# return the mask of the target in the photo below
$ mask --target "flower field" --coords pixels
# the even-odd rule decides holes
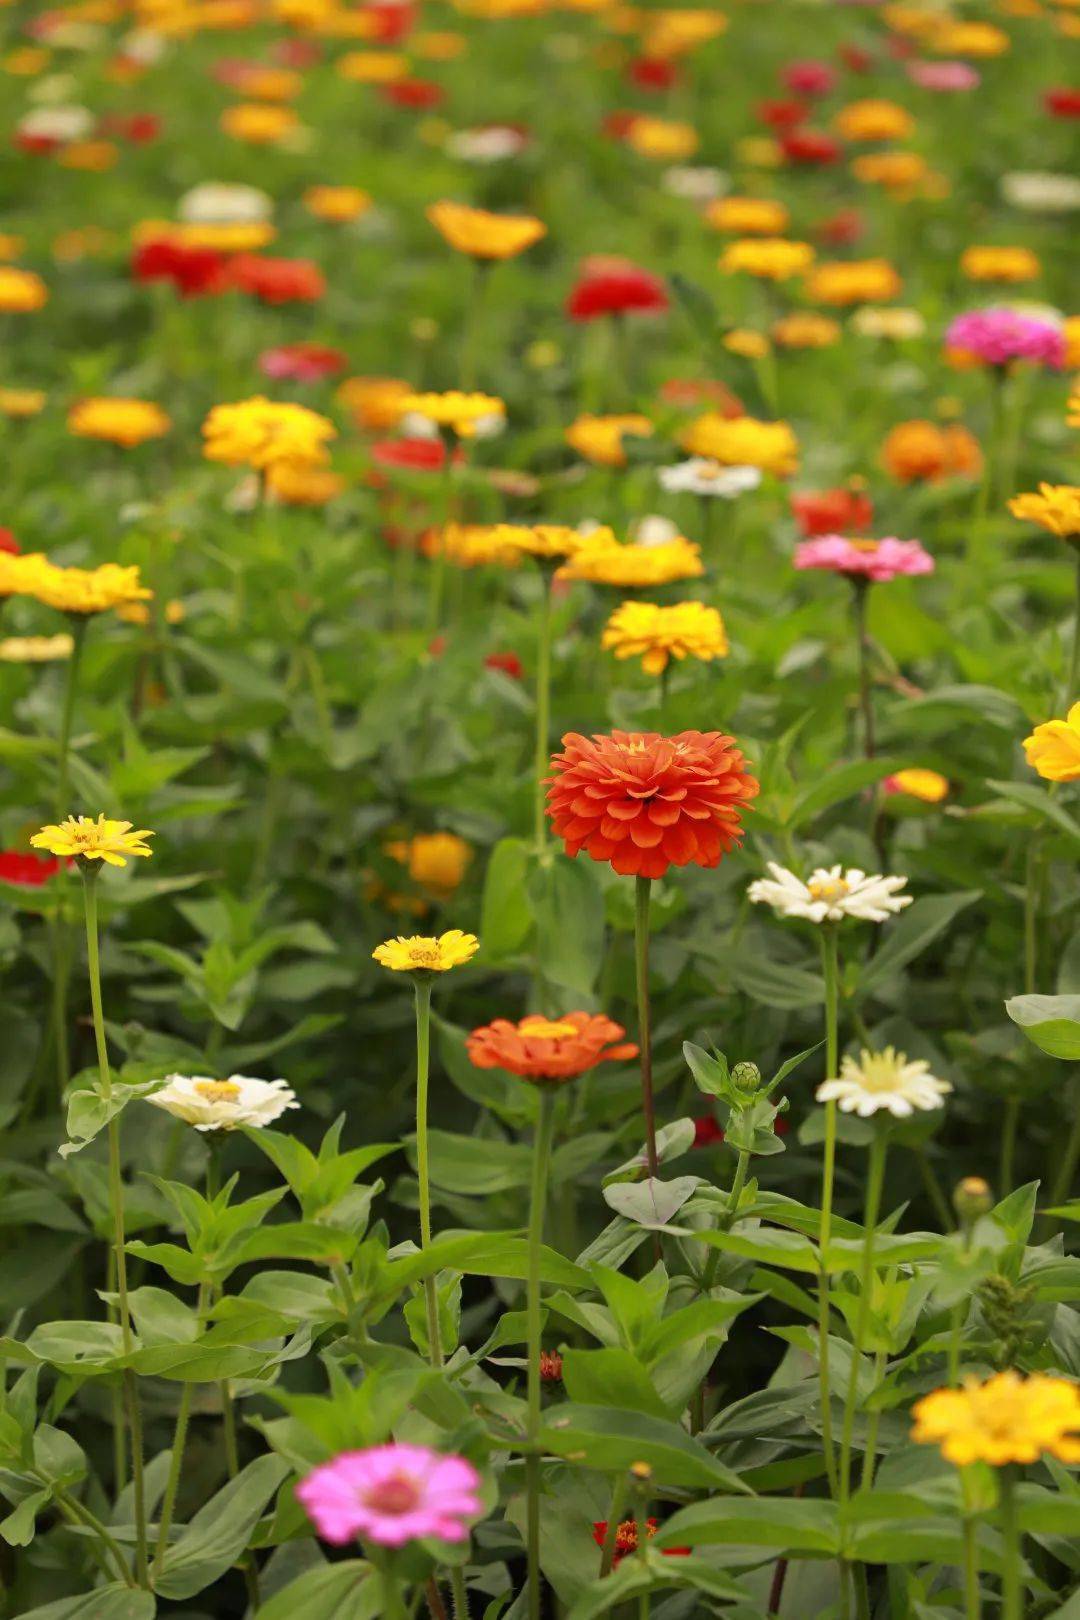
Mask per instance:
[[[0,0],[0,438],[0,1128],[0,1620],[958,1620],[1079,1620],[1080,1605],[1080,808],[1080,348],[1075,0],[731,0],[724,8],[581,0]]]

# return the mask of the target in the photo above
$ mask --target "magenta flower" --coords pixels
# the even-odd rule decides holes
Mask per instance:
[[[1061,369],[1065,362],[1065,342],[1062,332],[1049,322],[1003,306],[996,306],[966,312],[953,320],[945,335],[946,348],[961,350],[974,355],[986,364],[1003,366],[1020,359],[1034,361],[1055,369]]]
[[[834,534],[808,539],[796,548],[793,565],[799,570],[825,570],[868,582],[887,582],[898,576],[916,576],[932,573],[935,565],[932,557],[917,540],[906,541],[893,537],[876,540],[850,539]]]
[[[829,94],[835,87],[837,80],[836,71],[829,63],[815,59],[799,59],[787,64],[782,71],[782,80],[786,87],[796,95],[817,96]]]
[[[908,62],[906,70],[909,78],[921,88],[936,92],[961,92],[977,88],[981,81],[981,77],[977,70],[964,61],[925,61],[916,59]]]
[[[457,1543],[467,1538],[467,1522],[481,1514],[478,1473],[466,1459],[407,1444],[390,1443],[361,1451],[345,1452],[313,1470],[296,1486],[296,1494],[322,1539],[339,1546],[361,1537],[384,1546],[396,1547],[428,1536]]]

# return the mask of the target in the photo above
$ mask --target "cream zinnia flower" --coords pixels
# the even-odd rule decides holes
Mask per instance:
[[[910,1060],[890,1046],[875,1054],[862,1049],[858,1061],[847,1055],[842,1059],[840,1078],[823,1081],[815,1094],[818,1102],[836,1102],[842,1112],[868,1117],[883,1109],[898,1118],[909,1117],[915,1110],[928,1111],[943,1105],[944,1098],[952,1089],[950,1084],[933,1076],[925,1060]]]
[[[752,902],[769,904],[780,916],[804,918],[814,923],[837,922],[850,918],[880,923],[911,903],[911,897],[897,893],[908,881],[902,876],[867,875],[859,869],[843,870],[839,864],[829,869],[817,868],[805,882],[776,862],[768,862],[771,877],[756,880],[749,886],[748,897]]]
[[[726,466],[704,457],[692,457],[685,461],[659,469],[658,476],[661,485],[668,493],[687,493],[704,497],[719,497],[730,499],[757,488],[763,479],[759,468],[746,466]]]
[[[168,1077],[165,1086],[145,1099],[202,1132],[222,1130],[229,1131],[245,1126],[260,1128],[270,1124],[286,1110],[300,1107],[292,1089],[281,1079],[266,1081],[237,1074],[224,1081],[208,1077],[173,1074]]]

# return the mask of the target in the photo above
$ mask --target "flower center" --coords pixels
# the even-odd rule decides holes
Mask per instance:
[[[860,1077],[861,1088],[865,1091],[873,1093],[889,1092],[897,1088],[900,1064],[881,1060],[862,1063]]]
[[[848,539],[849,546],[858,551],[868,553],[873,553],[877,551],[879,547],[879,542],[875,540],[861,539]]]
[[[439,951],[437,945],[433,943],[429,945],[421,945],[410,947],[409,958],[412,965],[419,968],[435,968],[439,962]]]
[[[519,1024],[519,1033],[527,1037],[557,1040],[563,1038],[573,1038],[578,1032],[576,1026],[567,1020],[549,1020],[539,1016],[529,1016]]]
[[[420,1503],[422,1494],[418,1482],[404,1473],[396,1473],[379,1482],[366,1492],[363,1499],[366,1506],[388,1515],[400,1515],[413,1511]]]
[[[202,1097],[211,1102],[233,1102],[241,1095],[241,1087],[233,1081],[222,1081],[206,1080],[196,1082],[194,1088]]]
[[[849,886],[846,880],[842,878],[831,878],[812,881],[807,886],[812,899],[830,901],[841,898],[849,893]]]

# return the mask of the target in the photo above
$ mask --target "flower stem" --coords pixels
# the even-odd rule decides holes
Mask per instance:
[[[1003,1549],[1003,1567],[1001,1620],[1022,1620],[1020,1531],[1015,1490],[1015,1478],[1011,1464],[998,1471]]]
[[[866,1338],[870,1314],[870,1296],[873,1284],[873,1248],[882,1195],[887,1147],[887,1136],[880,1127],[875,1133],[870,1152],[864,1219],[864,1232],[859,1282],[859,1296],[852,1350],[852,1360],[845,1401],[840,1457],[840,1500],[842,1505],[847,1503],[850,1493],[851,1453],[857,1392],[858,1360]]]
[[[130,1568],[120,1547],[106,1525],[64,1487],[51,1481],[53,1494],[58,1505],[70,1520],[92,1530],[101,1543],[103,1548],[113,1559],[118,1577],[130,1588],[135,1585]],[[48,1483],[43,1475],[37,1475],[35,1470],[35,1476],[41,1479],[43,1484]]]
[[[618,1527],[622,1517],[627,1493],[627,1483],[625,1475],[620,1473],[613,1484],[607,1527],[601,1552],[599,1577],[604,1577],[610,1573],[613,1566],[616,1547]]]
[[[134,1345],[129,1308],[126,1263],[124,1205],[120,1152],[119,1117],[113,1114],[107,1125],[109,1201],[112,1215],[115,1268],[123,1351],[125,1357],[131,1355]],[[101,1089],[106,1102],[112,1098],[112,1088],[106,1038],[101,986],[97,897],[98,867],[85,862],[82,869],[88,963],[93,1021]],[[135,1568],[140,1585],[147,1585],[147,1545],[141,1413],[135,1376],[129,1367],[123,1374],[124,1407],[130,1433],[136,1543]]]
[[[547,1084],[539,1088],[539,1113],[534,1144],[528,1232],[527,1323],[527,1438],[530,1447],[526,1459],[528,1591],[528,1620],[540,1620],[541,1598],[539,1555],[540,1545],[540,1458],[538,1445],[541,1422],[541,1381],[540,1364],[541,1342],[541,1251],[547,1196],[548,1171],[554,1130],[554,1089]]]
[[[977,1530],[977,1521],[969,1515],[965,1515],[963,1524],[965,1611],[965,1620],[981,1620],[981,1596],[979,1580],[979,1568]]]
[[[538,853],[543,853],[546,840],[546,820],[544,810],[544,780],[549,766],[551,654],[551,578],[546,570],[541,573],[542,591],[537,632],[536,703],[536,723],[534,781],[534,836]]]
[[[1080,693],[1080,543],[1075,539],[1072,543],[1076,570],[1075,579],[1075,594],[1074,621],[1066,688],[1063,695],[1062,708],[1067,709]]]
[[[78,678],[89,617],[83,614],[69,615],[72,637],[72,650],[67,666],[57,746],[57,771],[54,810],[58,820],[69,814],[70,746],[78,684]]]
[[[169,1533],[183,1466],[188,1426],[194,1389],[193,1381],[187,1380],[182,1385],[171,1451],[169,1473],[159,1518],[159,1528],[153,1563],[153,1577],[155,1581],[161,1573],[168,1546]],[[200,1285],[196,1308],[196,1339],[202,1334],[209,1286],[204,1282]]]
[[[636,980],[642,1098],[648,1172],[650,1179],[658,1175],[652,1069],[651,1024],[649,990],[649,916],[651,879],[638,875],[636,879],[635,940]]]
[[[64,903],[67,892],[68,872],[62,861],[55,880],[57,911],[51,921],[49,930],[52,962],[52,1017],[59,1092],[62,1097],[70,1078],[70,1064],[67,1011],[70,958]],[[78,678],[88,621],[87,615],[70,615],[73,646],[67,666],[57,746],[57,771],[53,810],[58,822],[69,813],[70,743],[78,684]]]
[[[875,752],[875,728],[870,673],[870,641],[867,622],[869,587],[867,582],[856,579],[853,583],[854,590],[853,605],[856,633],[859,677],[859,700],[862,725],[863,749],[866,759],[873,759]]]
[[[430,1180],[428,1146],[428,1108],[430,1057],[430,1018],[431,984],[429,979],[417,975],[414,979],[417,1063],[416,1122],[416,1150],[421,1238],[421,1249],[426,1252],[431,1246]],[[424,1279],[430,1360],[433,1367],[440,1367],[443,1362],[436,1279],[430,1275]]]
[[[830,1288],[827,1255],[830,1240],[837,1129],[836,1104],[832,1101],[825,1103],[825,1130],[819,1238],[818,1335],[819,1375],[823,1452],[831,1493],[836,1496],[839,1485],[833,1446],[829,1360]],[[821,948],[825,986],[826,1078],[835,1078],[838,1066],[838,944],[836,928],[826,924],[821,931]]]

